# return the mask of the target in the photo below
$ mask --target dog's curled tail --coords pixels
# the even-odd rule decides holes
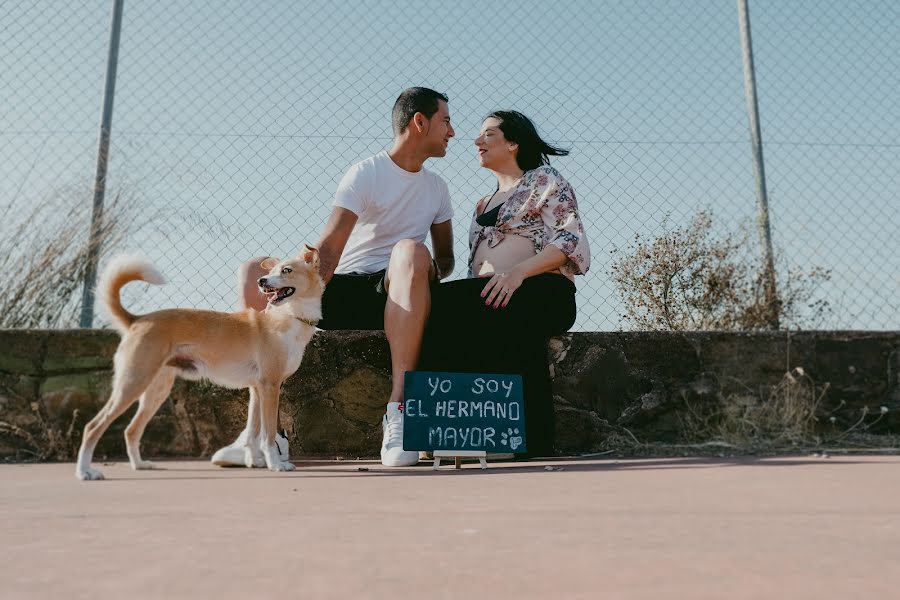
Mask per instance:
[[[122,306],[120,298],[120,289],[129,282],[137,280],[159,285],[164,284],[165,280],[159,272],[144,258],[136,255],[120,255],[113,258],[105,268],[97,286],[97,296],[111,317],[113,326],[123,334],[137,317],[129,312]]]

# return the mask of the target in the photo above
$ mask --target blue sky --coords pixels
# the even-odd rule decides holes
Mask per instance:
[[[108,189],[134,196],[150,224],[130,240],[128,249],[147,254],[173,283],[163,288],[131,287],[126,300],[141,311],[173,305],[228,309],[234,305],[233,273],[239,261],[258,254],[286,255],[317,238],[338,180],[348,165],[390,145],[390,108],[400,89],[422,84],[448,93],[457,135],[446,158],[426,164],[447,179],[454,202],[457,262],[466,261],[465,233],[474,201],[492,190],[491,175],[478,168],[472,142],[484,114],[496,108],[514,108],[529,114],[547,139],[573,150],[553,163],[575,185],[595,257],[591,272],[579,280],[579,330],[627,328],[609,270],[612,259],[635,235],[656,236],[664,220],[681,225],[700,209],[710,209],[724,227],[752,221],[756,210],[735,1],[554,2],[317,2],[177,1],[125,2]],[[819,266],[833,269],[833,278],[820,292],[836,310],[822,328],[896,329],[900,279],[898,176],[900,137],[897,24],[900,8],[894,2],[750,2],[773,233],[783,269]],[[0,209],[28,203],[62,188],[90,203],[109,20],[109,2],[7,2],[0,33],[0,81],[6,97],[0,108]]]

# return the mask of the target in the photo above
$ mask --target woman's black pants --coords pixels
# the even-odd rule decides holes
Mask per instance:
[[[495,309],[486,305],[481,293],[489,278],[463,279],[442,283],[433,287],[432,308],[425,334],[418,369],[438,371],[519,374],[523,377],[525,410],[525,430],[528,450],[527,456],[552,456],[555,424],[547,350],[548,337],[567,332],[575,320],[575,286],[570,280],[560,274],[543,274],[526,279],[504,308]]]

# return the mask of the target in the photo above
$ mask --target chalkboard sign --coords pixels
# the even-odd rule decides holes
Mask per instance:
[[[409,371],[405,375],[403,418],[404,422],[403,446],[405,450],[456,450],[524,453],[526,449],[522,379],[520,375]]]

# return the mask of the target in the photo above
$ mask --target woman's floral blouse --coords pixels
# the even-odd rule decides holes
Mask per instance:
[[[492,248],[498,245],[506,235],[516,235],[530,239],[534,245],[535,253],[539,253],[548,245],[556,245],[569,259],[559,270],[570,279],[577,275],[586,273],[590,265],[590,250],[578,209],[574,189],[560,173],[550,166],[542,166],[525,173],[513,193],[501,206],[496,226],[482,226],[475,222],[479,211],[476,207],[469,233],[469,277],[473,277],[473,262],[476,249],[485,240]]]

